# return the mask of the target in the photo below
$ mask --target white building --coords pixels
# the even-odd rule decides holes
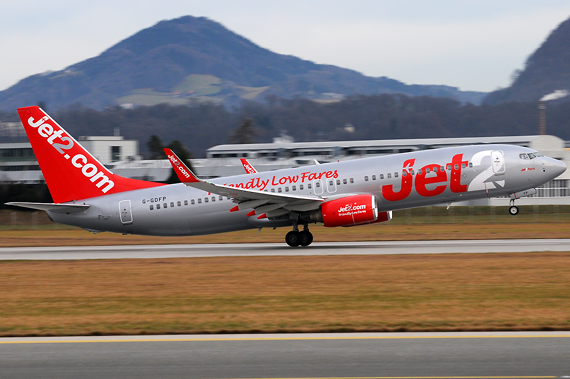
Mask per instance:
[[[129,161],[140,160],[139,151],[139,140],[125,140],[123,136],[80,136],[79,139],[80,143],[98,160],[105,165],[120,161]]]

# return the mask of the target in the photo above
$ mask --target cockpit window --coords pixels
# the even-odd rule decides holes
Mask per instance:
[[[534,159],[536,156],[534,153],[528,153],[529,159]]]
[[[522,159],[529,159],[528,155],[525,153],[521,153],[523,154],[519,154],[519,157]]]
[[[535,157],[542,157],[544,156],[540,153],[536,152],[535,154],[534,152]]]

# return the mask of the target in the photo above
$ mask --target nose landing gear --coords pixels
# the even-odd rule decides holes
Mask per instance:
[[[305,223],[303,231],[299,231],[297,225],[294,225],[293,230],[287,233],[285,237],[285,240],[288,245],[292,247],[305,246],[309,246],[313,241],[313,235],[309,230],[307,225]]]
[[[510,201],[509,214],[510,214],[514,216],[518,215],[519,211],[519,209],[518,207],[514,205],[514,199],[511,199]]]

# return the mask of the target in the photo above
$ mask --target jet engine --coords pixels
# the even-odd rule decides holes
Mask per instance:
[[[388,221],[392,218],[392,212],[378,212],[377,204],[375,196],[362,194],[363,195],[354,195],[340,198],[325,202],[321,205],[320,209],[311,212],[307,214],[301,215],[301,222],[322,222],[326,227],[347,226],[353,226]]]

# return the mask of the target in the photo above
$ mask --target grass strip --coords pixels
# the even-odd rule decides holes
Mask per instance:
[[[570,252],[561,253],[467,254],[379,256],[270,257],[195,258],[177,259],[67,261],[0,261],[0,336],[99,335],[139,334],[368,331],[570,330]]]

